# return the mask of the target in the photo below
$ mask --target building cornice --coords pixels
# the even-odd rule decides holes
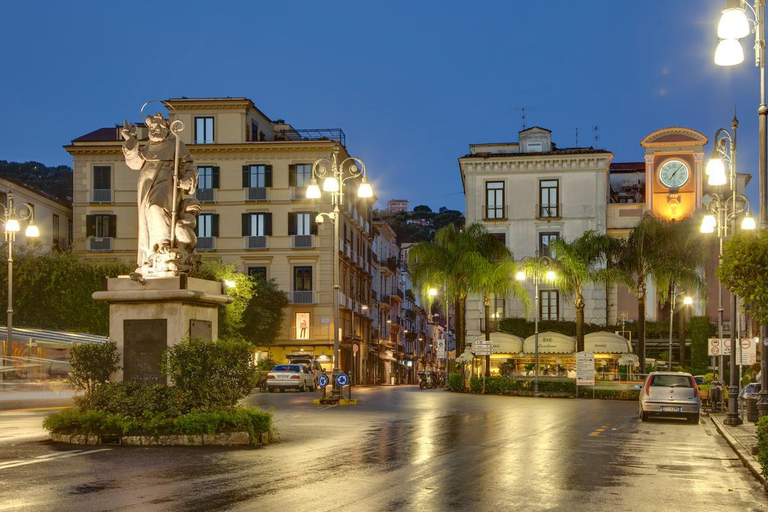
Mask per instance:
[[[519,157],[506,159],[500,158],[489,159],[473,157],[464,157],[459,160],[462,173],[469,172],[529,172],[583,170],[599,172],[604,172],[613,157],[613,153],[599,153],[601,154],[578,155],[563,155],[544,157],[521,158]]]
[[[284,152],[331,152],[336,141],[328,141],[278,141],[225,144],[188,144],[187,147],[193,155],[203,155],[229,153],[251,153]],[[118,141],[103,143],[77,143],[64,146],[64,149],[72,155],[122,155],[122,143]]]

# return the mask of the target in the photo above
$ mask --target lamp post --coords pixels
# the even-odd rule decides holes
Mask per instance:
[[[336,382],[337,375],[341,372],[339,361],[339,295],[340,287],[339,282],[340,266],[339,243],[339,217],[344,198],[344,189],[346,180],[361,178],[357,193],[359,198],[369,198],[373,195],[371,186],[367,181],[365,164],[359,158],[349,157],[339,162],[340,145],[335,145],[330,159],[326,158],[321,158],[315,161],[312,168],[312,178],[306,193],[307,199],[319,199],[322,195],[317,180],[323,180],[323,191],[330,193],[333,212],[318,215],[316,219],[321,221],[324,215],[329,217],[333,223],[333,290],[334,330],[333,328],[334,350],[333,387],[331,399],[337,401],[340,397],[340,390]]]
[[[526,270],[517,272],[516,277],[517,281],[523,281],[529,276],[533,278],[534,288],[535,314],[534,313],[535,329],[534,335],[535,355],[534,382],[534,396],[539,396],[538,380],[539,370],[539,345],[538,340],[539,332],[538,328],[540,312],[539,305],[539,284],[544,272],[544,278],[551,283],[555,278],[555,272],[551,270],[552,260],[546,256],[540,256],[537,250],[534,258],[529,257],[521,259],[521,263]]]
[[[670,372],[672,369],[672,358],[673,344],[672,340],[673,336],[673,322],[675,311],[675,306],[677,295],[685,295],[684,291],[679,294],[676,290],[676,286],[673,286],[671,297],[670,318],[669,338],[668,355],[668,368]],[[691,305],[693,301],[691,297],[687,296],[684,296],[683,303],[685,305]],[[681,357],[680,365],[685,364]]]
[[[742,230],[750,230],[755,228],[755,221],[749,214],[749,200],[744,196],[737,193],[736,168],[738,120],[734,117],[732,124],[733,134],[725,129],[718,129],[714,138],[714,148],[706,169],[709,185],[719,187],[728,184],[730,194],[713,193],[702,198],[702,204],[710,213],[703,218],[700,229],[701,233],[713,233],[716,227],[719,241],[719,265],[722,261],[723,242],[729,235],[729,221],[731,234],[735,234],[737,227],[737,219],[740,213],[746,212],[741,225]],[[738,344],[737,327],[737,296],[732,293],[731,308],[731,342],[729,400],[727,417],[724,422],[729,425],[738,425],[742,423],[738,410],[738,376],[736,366],[736,357]],[[723,333],[722,285],[719,285],[718,334],[722,347]],[[727,176],[724,161],[728,164]]]
[[[758,109],[759,129],[759,158],[758,165],[760,216],[760,229],[768,229],[768,107],[766,103],[765,51],[766,44],[765,21],[766,0],[755,0],[752,6],[745,0],[727,0],[726,7],[723,11],[718,26],[718,36],[720,40],[715,55],[715,63],[724,66],[737,65],[745,59],[739,39],[746,37],[753,31],[755,35],[755,65],[760,69],[760,104]],[[768,337],[768,326],[762,325],[760,329],[761,347],[761,388],[758,408],[761,417],[768,414],[768,347],[765,342]],[[752,13],[755,20],[749,20],[746,14],[748,8]],[[750,21],[754,24],[750,31]]]
[[[29,238],[35,238],[39,237],[39,229],[34,223],[34,207],[28,203],[20,203],[14,206],[13,195],[10,191],[8,194],[7,204],[0,204],[2,208],[2,218],[0,221],[4,227],[4,235],[8,248],[8,287],[7,294],[8,298],[7,315],[7,336],[6,343],[4,347],[4,355],[10,365],[12,345],[13,307],[12,303],[13,277],[13,244],[15,240],[16,234],[21,229],[19,221],[30,220],[24,235]],[[0,359],[0,367],[5,367],[5,361]],[[0,368],[0,377],[2,374],[2,368]]]

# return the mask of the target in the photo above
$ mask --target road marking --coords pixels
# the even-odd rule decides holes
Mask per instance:
[[[85,451],[79,450],[70,451],[63,454],[58,454],[50,456],[44,456],[28,460],[20,460],[10,461],[0,464],[0,470],[33,464],[43,462],[48,462],[48,461],[61,459],[107,451],[111,451],[113,449],[101,449]]]
[[[594,437],[598,436],[605,431],[608,427],[608,425],[605,425],[601,427],[596,429],[588,435]]]

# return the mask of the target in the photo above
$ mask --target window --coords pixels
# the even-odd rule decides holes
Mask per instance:
[[[67,239],[67,247],[71,247],[72,242],[73,238],[73,224],[72,220],[68,220],[67,233],[68,238]]]
[[[539,256],[555,257],[550,247],[551,242],[555,240],[559,239],[559,233],[553,232],[543,232],[539,234]]]
[[[272,187],[272,165],[245,165],[243,168],[243,187],[247,189],[247,200],[252,201],[267,200],[267,188]]]
[[[496,238],[502,243],[506,245],[506,234],[504,233],[489,233],[490,235],[495,237]]]
[[[200,166],[196,169],[198,170],[198,180],[196,194],[197,199],[202,202],[207,202],[214,201],[214,190],[219,188],[219,167],[209,166]]]
[[[215,250],[215,238],[219,236],[219,214],[205,213],[207,214],[199,214],[197,222],[197,238],[198,236],[197,247],[200,250]]]
[[[293,187],[302,188],[309,186],[312,176],[312,164],[291,164],[289,167],[289,186]]]
[[[195,144],[210,144],[214,143],[214,117],[195,117]]]
[[[5,192],[0,192],[0,204],[4,205],[2,206],[7,206],[8,204],[8,194]]]
[[[259,139],[259,130],[258,125],[255,121],[251,121],[251,136],[250,141],[258,141]]]
[[[267,249],[268,237],[272,235],[272,213],[244,213],[242,216],[242,234],[246,238],[246,249]]]
[[[57,214],[53,214],[52,223],[52,245],[55,247],[59,245],[59,217]]]
[[[86,235],[89,239],[89,250],[94,251],[112,251],[112,241],[116,234],[116,215],[106,214],[86,215]]]
[[[254,266],[252,267],[248,267],[247,270],[248,276],[252,278],[257,279],[267,280],[267,266]]]
[[[296,266],[294,269],[294,278],[293,291],[312,291],[312,266]]]
[[[292,248],[313,248],[313,235],[317,235],[317,225],[315,222],[316,213],[310,212],[288,212],[288,234],[292,236]]]
[[[559,180],[540,180],[539,183],[540,193],[539,218],[560,218],[559,203]]]
[[[504,219],[504,182],[486,182],[486,219]]]
[[[540,310],[539,312],[541,320],[558,320],[559,316],[559,292],[556,290],[540,290]]]
[[[111,193],[111,166],[93,166],[93,183],[92,202],[111,202],[112,198]]]
[[[527,152],[542,152],[543,148],[542,143],[540,142],[529,142],[526,144],[526,148]]]

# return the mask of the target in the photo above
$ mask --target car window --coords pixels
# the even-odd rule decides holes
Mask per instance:
[[[650,385],[656,387],[685,387],[689,388],[692,387],[691,380],[688,376],[682,375],[654,375]]]
[[[278,365],[274,367],[273,371],[276,372],[299,372],[301,368],[297,365]]]

